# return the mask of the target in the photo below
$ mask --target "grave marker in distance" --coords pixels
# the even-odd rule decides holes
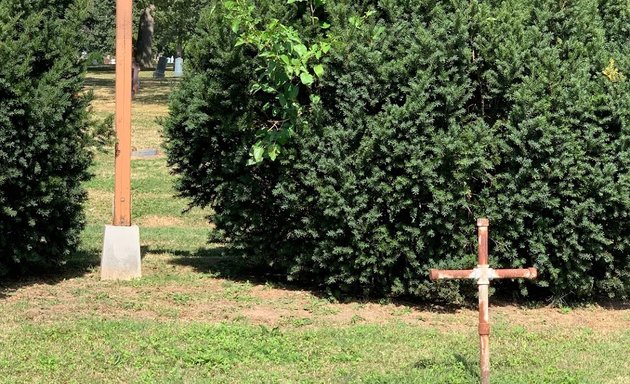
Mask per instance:
[[[167,65],[167,58],[163,56],[161,56],[158,61],[157,67],[153,75],[154,78],[164,78]]]
[[[183,76],[183,59],[180,57],[179,57],[175,59],[174,66],[174,76],[179,77]]]

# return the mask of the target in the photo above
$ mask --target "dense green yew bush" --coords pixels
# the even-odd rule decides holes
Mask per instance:
[[[236,37],[222,21],[223,9],[217,4],[203,16],[188,64],[190,74],[171,101],[171,114],[165,124],[169,162],[179,176],[177,189],[197,206],[211,206],[217,227],[213,241],[226,242],[231,253],[285,271],[292,280],[312,281],[328,288],[382,295],[414,295],[425,298],[459,299],[469,284],[428,282],[429,268],[469,268],[476,263],[475,218],[485,216],[491,219],[491,264],[496,267],[537,266],[542,274],[535,285],[511,282],[501,283],[525,295],[529,286],[548,294],[578,298],[603,295],[627,297],[630,290],[630,161],[628,127],[630,108],[628,47],[628,6],[626,1],[585,0],[566,2],[551,0],[459,1],[416,0],[344,1],[327,2],[322,17],[332,26],[328,31],[312,28],[301,4],[258,0],[258,8],[264,19],[278,18],[302,32],[305,41],[316,41],[326,34],[335,42],[325,59],[325,76],[312,87],[322,101],[308,112],[309,130],[291,139],[277,160],[247,167],[248,150],[256,139],[256,121],[263,119],[260,95],[250,93],[258,58],[250,46],[235,46]]]
[[[83,225],[82,205],[86,194],[79,184],[88,177],[87,170],[92,158],[85,146],[90,142],[87,109],[90,99],[89,95],[83,94],[84,66],[80,60],[82,42],[81,23],[84,5],[70,0],[0,0],[0,118],[0,275],[10,272],[23,272],[32,268],[60,264],[77,245],[79,233]]]

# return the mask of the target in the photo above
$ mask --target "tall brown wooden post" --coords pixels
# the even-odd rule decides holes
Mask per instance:
[[[132,76],[132,0],[116,0],[116,75],[115,98],[115,116],[117,141],[115,152],[115,185],[113,226],[131,226],[131,102],[132,96],[131,92]]]
[[[489,267],[488,246],[488,236],[489,220],[485,218],[477,220],[478,236],[478,264],[477,268],[470,270],[437,270],[433,269],[429,272],[431,280],[448,279],[470,279],[477,280],[479,296],[479,318],[478,331],[480,339],[480,380],[481,384],[490,384],[490,360],[489,337],[490,333],[489,312],[489,285],[491,279],[497,279],[510,278],[508,279],[521,278],[534,279],[538,276],[536,268],[518,269],[493,269]]]
[[[139,228],[131,225],[131,119],[132,75],[132,0],[116,0],[116,83],[115,92],[116,104],[115,117],[117,141],[115,151],[115,185],[113,211],[113,225],[106,226],[104,240],[103,255],[101,265],[101,279],[106,280],[130,279],[141,277],[140,258]]]

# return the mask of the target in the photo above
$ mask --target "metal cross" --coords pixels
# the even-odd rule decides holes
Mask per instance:
[[[478,264],[477,268],[470,270],[443,270],[431,269],[430,274],[431,280],[448,279],[470,279],[477,280],[479,295],[479,327],[478,327],[480,339],[480,378],[481,384],[489,384],[490,363],[489,352],[489,341],[490,327],[489,323],[488,292],[490,280],[495,279],[510,279],[521,278],[534,279],[538,276],[536,268],[518,269],[493,269],[488,266],[488,234],[489,220],[485,218],[477,219],[478,235]]]

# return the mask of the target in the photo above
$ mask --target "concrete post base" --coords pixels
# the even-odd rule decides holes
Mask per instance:
[[[107,225],[105,229],[103,250],[101,264],[101,280],[129,280],[141,277],[141,259],[139,230],[138,226],[115,226]]]

